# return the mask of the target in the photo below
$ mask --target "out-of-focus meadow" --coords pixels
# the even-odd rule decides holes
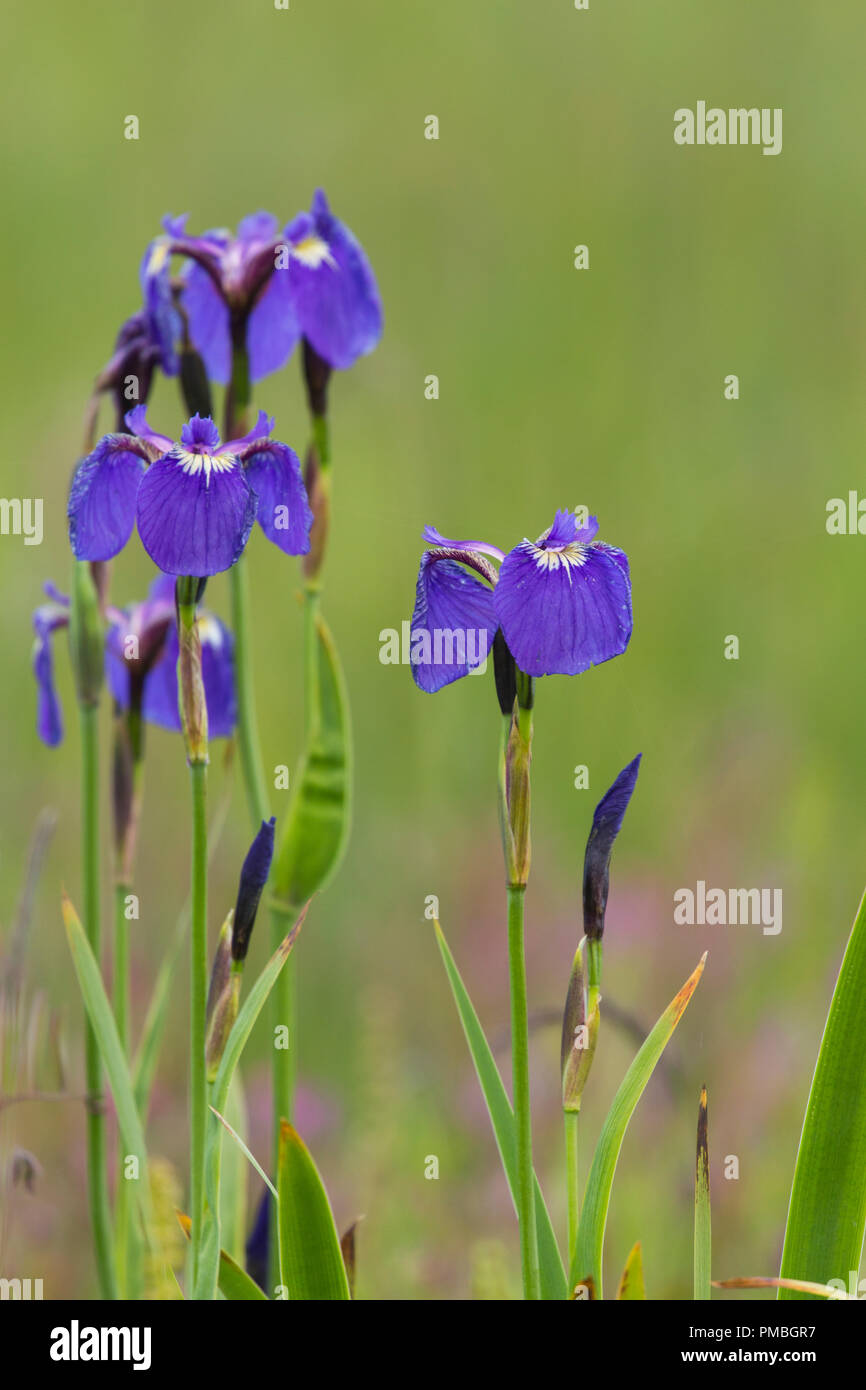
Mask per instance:
[[[565,1227],[557,1023],[580,926],[581,859],[595,801],[636,751],[645,754],[636,794],[615,852],[606,934],[604,999],[649,1026],[707,948],[706,976],[630,1127],[614,1187],[606,1249],[609,1282],[642,1238],[649,1297],[690,1295],[694,1140],[699,1085],[709,1086],[715,1276],[776,1273],[803,1109],[833,981],[866,875],[862,758],[866,658],[860,613],[865,539],[826,535],[825,503],[860,485],[864,415],[863,8],[853,3],[659,3],[428,4],[237,0],[27,6],[17,0],[4,22],[0,492],[45,498],[44,544],[0,537],[3,793],[0,799],[0,921],[9,932],[37,813],[54,806],[59,824],[36,892],[27,980],[61,1016],[73,1087],[81,1087],[81,1013],[58,909],[60,885],[79,895],[76,717],[63,640],[55,646],[68,738],[54,753],[36,741],[30,619],[45,579],[68,585],[65,497],[91,383],[138,298],[138,263],[163,214],[189,211],[192,231],[230,224],[261,206],[288,221],[321,185],[365,246],[379,278],[387,322],[382,345],[332,387],[335,507],[324,600],[351,687],[357,760],[353,839],[338,880],[312,907],[299,944],[301,1129],[319,1160],[341,1226],[360,1213],[359,1295],[368,1299],[518,1295],[517,1227],[424,905],[437,894],[443,926],[507,1072],[508,995],[495,787],[498,716],[490,675],[422,696],[405,667],[381,665],[379,633],[410,616],[423,524],[508,546],[549,526],[555,508],[586,503],[631,559],[636,627],[628,655],[581,677],[539,683],[534,754],[534,845],[527,913],[533,1095],[538,1169],[560,1231]],[[0,1274],[45,1278],[45,1297],[94,1296],[78,1102],[0,1111],[0,1144],[32,1150],[44,1168],[33,1193],[17,1192]],[[133,957],[136,1027],[187,889],[187,782],[180,739],[150,732]],[[256,535],[249,552],[257,691],[266,766],[296,761],[302,710],[297,566]],[[774,159],[753,148],[677,148],[672,112],[697,103],[784,108],[784,150]],[[149,1148],[182,1170],[186,1151],[186,978],[178,975],[154,1099]],[[674,926],[673,893],[702,879],[712,886],[782,888],[784,928]],[[593,1140],[635,1043],[608,1018],[584,1105],[583,1144]],[[232,812],[211,876],[211,934],[232,902],[249,826],[237,768]],[[297,358],[254,394],[300,451],[308,429]],[[262,1022],[244,1059],[252,1148],[268,1154],[268,1037]],[[112,567],[115,602],[143,595],[150,565],[136,538]],[[168,434],[181,424],[175,385],[159,381],[149,415]],[[208,604],[229,616],[225,576],[208,584]],[[589,245],[590,270],[573,269],[575,244]],[[726,374],[739,374],[740,400],[723,399]],[[574,789],[575,765],[589,765],[590,790]],[[126,115],[139,116],[140,140],[122,138]],[[723,659],[726,635],[739,636],[740,660]],[[227,777],[215,745],[214,802]],[[439,116],[439,141],[423,138],[427,115]],[[439,375],[440,399],[424,399],[427,375]],[[739,1179],[724,1178],[725,1156],[739,1157]]]

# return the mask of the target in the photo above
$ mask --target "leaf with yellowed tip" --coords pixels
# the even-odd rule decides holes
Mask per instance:
[[[340,1247],[346,1271],[350,1297],[354,1298],[355,1292],[357,1229],[364,1217],[359,1217],[346,1229],[340,1239]]]
[[[617,1293],[617,1301],[644,1301],[646,1297],[641,1242],[637,1241],[631,1250],[621,1277]]]
[[[278,1178],[279,1204],[278,1227],[281,1280],[291,1300],[316,1300],[337,1301],[350,1299],[349,1283],[335,1223],[323,1181],[307,1148],[293,1126],[283,1118],[280,1127]]]
[[[621,1147],[630,1119],[654,1069],[700,981],[706,959],[706,954],[656,1023],[631,1064],[613,1100],[597,1143],[586,1187],[569,1283],[573,1287],[583,1275],[593,1278],[599,1297],[603,1296],[602,1271],[603,1244],[612,1186]]]
[[[219,1251],[218,1288],[228,1301],[268,1301],[266,1295],[234,1259],[224,1250]],[[189,1240],[191,1229],[191,1220],[185,1213],[177,1212],[177,1218],[185,1235]]]
[[[701,1091],[697,1127],[695,1183],[694,1270],[694,1300],[709,1300],[711,1296],[711,1222],[708,1132],[707,1091],[705,1085]]]
[[[856,1295],[849,1294],[843,1289],[809,1281],[777,1277],[740,1277],[719,1281],[713,1281],[713,1286],[722,1289],[761,1289],[770,1288],[783,1289],[798,1293],[816,1296],[838,1301],[852,1299],[856,1299]]]

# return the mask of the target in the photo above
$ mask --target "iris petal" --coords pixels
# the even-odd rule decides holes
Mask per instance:
[[[139,532],[143,545],[158,567],[168,574],[204,577],[230,569],[242,553],[256,515],[256,498],[235,458],[227,455],[211,456],[174,451],[157,460],[148,470],[139,489],[137,515]]]
[[[291,292],[287,270],[275,269],[263,292],[255,304],[248,319],[246,340],[249,354],[251,380],[257,381],[283,367],[293,352],[301,331]]]
[[[247,478],[258,499],[256,518],[268,539],[285,553],[293,555],[306,554],[310,548],[309,534],[313,519],[304,483],[299,459],[290,447],[277,441],[257,440],[240,449],[237,456],[244,465]]]
[[[410,627],[411,637],[410,657],[413,677],[420,689],[432,693],[463,676],[486,659],[498,624],[494,610],[492,590],[454,560],[427,553],[422,556],[416,588],[416,601]]]
[[[225,385],[229,379],[231,367],[231,346],[228,309],[207,271],[197,263],[191,263],[186,276],[182,299],[188,321],[190,338],[205,364],[208,375],[215,382]]]
[[[314,197],[310,220],[299,218],[285,231],[292,248],[287,274],[301,330],[318,354],[333,367],[343,369],[350,367],[358,357],[371,351],[380,340],[383,324],[382,307],[375,275],[360,244],[346,226],[333,216],[323,193],[319,190]],[[311,221],[311,232],[304,231]]]
[[[42,742],[51,747],[57,746],[62,741],[63,733],[62,712],[54,685],[51,640],[54,631],[68,625],[68,613],[55,605],[45,605],[36,610],[33,620],[36,639],[33,654],[33,669],[37,682],[37,733]]]
[[[231,736],[236,723],[237,711],[234,675],[234,642],[230,631],[212,614],[202,614],[199,620],[202,649],[202,671],[208,717],[208,732],[210,738]],[[142,710],[145,721],[172,731],[179,731],[181,727],[177,678],[177,668],[179,652],[176,626],[172,625],[168,633],[163,653],[145,679]]]
[[[506,640],[518,666],[529,675],[576,674],[625,652],[632,630],[631,589],[626,555],[615,548],[597,543],[575,545],[549,550],[525,541],[505,556],[494,598],[496,612]]]
[[[78,466],[73,477],[67,509],[70,543],[76,558],[89,561],[108,560],[120,552],[130,537],[135,521],[136,499],[147,456],[144,446],[130,435],[106,435]]]

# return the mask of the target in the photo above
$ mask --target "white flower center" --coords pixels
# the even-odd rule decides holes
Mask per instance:
[[[569,570],[573,568],[581,568],[586,562],[586,545],[578,542],[573,542],[557,548],[545,549],[540,547],[536,549],[536,565],[541,570],[554,571],[561,567]]]
[[[203,453],[197,453],[181,450],[177,457],[177,462],[184,472],[194,476],[204,471],[206,487],[209,487],[212,472],[223,473],[231,471],[235,465],[236,460],[234,454],[214,455]]]

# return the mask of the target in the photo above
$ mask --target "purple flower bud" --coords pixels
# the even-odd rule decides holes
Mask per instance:
[[[263,821],[246,857],[241,872],[237,901],[234,914],[231,948],[232,959],[237,962],[245,960],[261,896],[269,874],[274,847],[275,818],[271,817],[269,821]]]
[[[583,891],[584,927],[587,938],[591,942],[600,941],[603,933],[605,912],[608,894],[610,856],[636,783],[641,757],[640,753],[618,776],[596,807],[585,853]]]

